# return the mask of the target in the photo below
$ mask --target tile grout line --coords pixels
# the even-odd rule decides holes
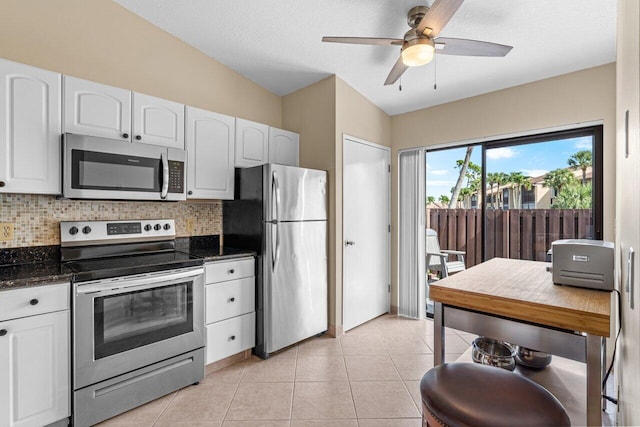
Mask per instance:
[[[178,391],[173,392],[173,396],[169,400],[166,405],[165,405],[157,416],[153,421],[151,424],[152,427],[157,423],[160,418],[164,413],[169,406],[175,399],[178,393],[179,393],[179,389]]]
[[[247,363],[246,363],[248,359],[247,359],[243,361],[242,373],[236,385],[236,387],[232,397],[226,410],[222,419],[221,426],[223,425],[226,420],[227,422],[227,417],[234,400],[238,392],[240,384],[242,383],[242,379],[243,379]]]

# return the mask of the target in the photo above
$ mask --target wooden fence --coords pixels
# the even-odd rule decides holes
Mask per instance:
[[[554,240],[563,239],[589,238],[592,230],[592,220],[591,209],[486,209],[486,235],[485,260],[497,257],[544,261],[548,250]],[[427,209],[427,227],[437,231],[441,249],[460,250],[466,252],[466,266],[470,267],[482,262],[482,222],[481,211],[477,209]]]

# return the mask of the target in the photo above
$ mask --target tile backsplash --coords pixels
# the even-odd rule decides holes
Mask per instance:
[[[183,237],[203,235],[222,234],[222,201],[174,202],[93,201],[77,200],[59,200],[54,196],[22,194],[0,194],[0,223],[15,223],[13,240],[0,242],[0,248],[24,247],[60,244],[59,222],[63,221],[86,220],[169,219],[175,219],[177,237]],[[188,224],[192,226],[192,230],[188,230]]]

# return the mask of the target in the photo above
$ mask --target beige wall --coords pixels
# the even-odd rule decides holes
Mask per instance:
[[[457,142],[546,129],[583,122],[603,120],[604,127],[604,240],[614,240],[615,192],[615,63],[601,66],[531,83],[392,117],[392,173],[392,305],[398,302],[397,285],[397,151],[405,148]]]
[[[381,145],[390,146],[391,124],[390,117],[339,78],[334,76],[302,89],[283,98],[283,127],[300,133],[300,166],[327,170],[329,178],[329,240],[328,244],[329,268],[329,314],[330,332],[338,335],[342,333],[342,163],[342,139],[344,134],[367,140]]]
[[[133,90],[190,105],[279,127],[282,123],[281,98],[261,87],[113,2],[108,0],[3,0],[0,9],[0,57],[99,82]]]
[[[616,216],[616,267],[617,287],[622,294],[622,327],[615,375],[619,388],[618,425],[640,425],[640,366],[639,362],[640,342],[640,274],[640,258],[637,251],[640,246],[640,200],[638,196],[638,184],[640,178],[640,7],[637,0],[619,0],[618,6],[617,73],[617,172],[616,199],[617,203]],[[625,286],[629,273],[626,262],[630,248],[634,248],[636,253],[633,265],[632,285],[634,289],[633,308],[631,307]],[[629,114],[628,136],[625,124],[625,114],[628,110]],[[625,147],[628,138],[628,157]]]

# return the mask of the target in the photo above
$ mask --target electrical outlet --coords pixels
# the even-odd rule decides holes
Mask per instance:
[[[12,223],[0,223],[0,241],[10,241],[14,239],[14,224]]]
[[[187,233],[190,234],[194,232],[196,227],[196,219],[193,217],[188,217],[187,220]]]

